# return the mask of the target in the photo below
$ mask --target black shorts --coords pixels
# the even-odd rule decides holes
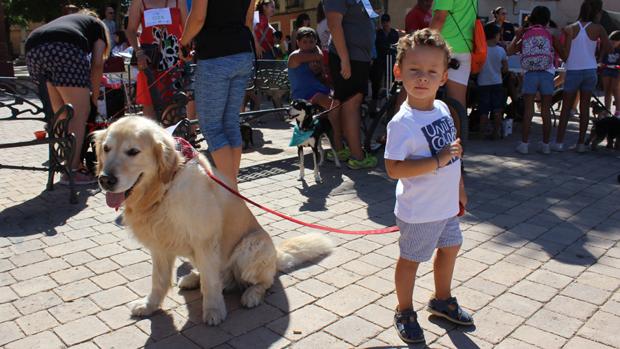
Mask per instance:
[[[87,53],[74,44],[61,42],[51,42],[39,45],[28,51],[26,55],[26,62],[30,77],[36,81],[44,81],[49,82],[54,86],[71,87],[90,88],[90,63]]]
[[[348,99],[358,93],[367,94],[370,68],[370,62],[366,62],[351,60],[351,74],[350,78],[346,80],[341,76],[340,72],[341,68],[339,55],[329,52],[329,66],[331,78],[334,86],[334,98],[342,102]]]

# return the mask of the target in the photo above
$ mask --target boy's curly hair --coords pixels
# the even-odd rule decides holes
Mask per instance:
[[[412,48],[418,46],[424,46],[437,48],[443,50],[445,54],[444,57],[445,66],[448,67],[451,55],[451,49],[441,35],[437,31],[426,28],[414,32],[399,39],[396,59],[398,65],[401,65],[407,51]]]

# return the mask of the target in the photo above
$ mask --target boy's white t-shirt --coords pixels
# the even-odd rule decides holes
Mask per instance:
[[[456,140],[456,129],[448,108],[442,101],[435,100],[433,110],[427,111],[412,109],[407,102],[403,103],[398,113],[392,118],[387,127],[387,140],[384,158],[392,160],[418,159],[431,157]],[[400,179],[396,187],[396,202],[394,213],[401,220],[408,223],[421,223],[441,220],[456,216],[459,211],[459,184],[461,173],[460,159],[454,158],[445,166],[433,172],[418,176]]]

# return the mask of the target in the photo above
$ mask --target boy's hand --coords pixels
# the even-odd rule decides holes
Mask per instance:
[[[462,147],[460,143],[460,137],[457,140],[448,146],[444,147],[438,154],[440,167],[447,165],[454,157],[461,158],[462,152]]]

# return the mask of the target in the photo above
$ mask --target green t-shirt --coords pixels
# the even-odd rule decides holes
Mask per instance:
[[[452,49],[454,53],[469,53],[473,47],[473,36],[474,24],[477,12],[477,2],[474,0],[435,0],[433,3],[433,11],[438,10],[444,10],[449,12],[442,29],[441,34]]]

